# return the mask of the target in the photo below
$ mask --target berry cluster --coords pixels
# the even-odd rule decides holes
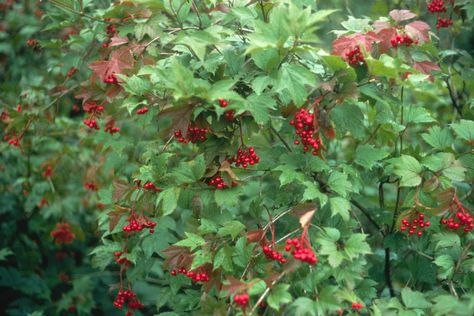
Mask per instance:
[[[218,101],[221,107],[223,108],[227,107],[229,103],[225,100],[221,98],[222,99],[218,99]]]
[[[474,229],[473,217],[468,210],[464,207],[456,196],[454,196],[453,202],[451,206],[450,205],[450,210],[449,215],[441,220],[441,224],[447,226],[449,229],[454,230],[463,229],[464,232],[468,232]]]
[[[229,110],[224,113],[225,120],[226,118],[229,121],[233,121],[235,118],[235,111],[233,110]]]
[[[125,253],[123,252],[118,251],[114,253],[115,261],[117,264],[127,266],[127,267],[132,265],[132,262],[130,261],[126,258],[121,258],[121,256]]]
[[[8,142],[8,144],[12,146],[19,147],[20,145],[20,139],[13,135],[5,135],[3,138],[3,140]]]
[[[177,276],[178,274],[182,274],[189,278],[194,282],[208,282],[210,279],[207,273],[205,272],[187,271],[187,269],[183,267],[182,267],[178,269],[174,269],[169,273],[173,276]]]
[[[149,110],[148,107],[145,107],[138,109],[136,112],[137,115],[142,115],[146,114]]]
[[[143,188],[147,190],[158,192],[159,192],[162,190],[156,186],[153,182],[148,181],[148,182],[144,184]]]
[[[283,257],[283,254],[275,250],[268,246],[264,246],[262,249],[262,250],[265,255],[267,259],[271,260],[278,261],[283,264],[287,263],[287,259]]]
[[[117,309],[122,309],[125,304],[127,304],[128,310],[125,316],[129,316],[133,315],[133,310],[139,309],[143,309],[144,305],[137,299],[136,295],[137,294],[130,290],[120,290],[118,293],[116,298],[113,303],[114,307],[119,308]]]
[[[408,47],[412,45],[413,44],[418,44],[418,41],[416,40],[414,41],[411,37],[406,34],[397,34],[395,37],[391,38],[390,43],[391,41],[392,47],[396,47],[400,45],[404,45]]]
[[[65,222],[59,222],[61,223],[57,223],[55,229],[51,231],[50,236],[54,239],[56,244],[70,244],[75,239],[75,235],[71,231],[71,227],[69,223]]]
[[[249,302],[249,297],[248,293],[244,293],[242,294],[236,294],[233,298],[234,303],[238,304],[239,305],[243,308],[246,307]]]
[[[116,121],[112,120],[107,123],[104,129],[104,131],[111,134],[112,135],[119,132],[120,130],[120,128],[115,126],[115,122]]]
[[[429,12],[433,13],[437,13],[446,12],[446,8],[443,0],[433,0],[432,2],[428,3],[427,7]]]
[[[437,25],[436,23],[436,28],[446,28],[450,27],[453,23],[452,19],[446,18],[446,19],[439,17],[438,16]]]
[[[99,104],[98,105],[96,101],[89,101],[91,102],[86,102],[83,106],[83,110],[88,113],[91,113],[95,115],[98,115],[104,111],[104,106]]]
[[[211,186],[215,187],[217,189],[225,189],[230,187],[224,182],[224,181],[221,176],[218,175],[209,180],[208,185]],[[231,183],[232,188],[233,187],[237,186],[237,182],[233,181]]]
[[[347,61],[350,65],[356,66],[360,66],[366,64],[366,62],[363,54],[360,48],[360,46],[356,46],[353,50],[350,51],[345,54]]]
[[[109,35],[113,35],[118,32],[117,31],[116,26],[113,24],[109,24],[108,26],[107,24],[106,30],[106,34]]]
[[[317,263],[317,258],[314,253],[312,249],[303,247],[300,242],[297,238],[293,238],[295,239],[287,239],[286,243],[285,250],[289,252],[291,251],[291,253],[294,258],[295,259],[303,262],[307,262],[308,264],[312,265]]]
[[[113,74],[109,74],[111,75],[107,75],[103,80],[104,83],[108,84],[112,84],[116,85],[118,84],[118,80],[116,76]]]
[[[206,133],[208,132],[208,128],[201,128],[197,126],[189,125],[187,129],[187,133],[185,138],[180,130],[175,131],[174,135],[178,140],[180,143],[184,143],[186,144],[190,142],[194,144],[198,142],[199,141],[205,141],[206,139]]]
[[[127,218],[129,224],[125,226],[121,229],[125,232],[131,232],[135,231],[139,232],[146,228],[148,228],[151,234],[155,233],[154,232],[154,227],[156,226],[156,222],[154,222],[145,217],[139,217],[135,214],[133,214]]]
[[[38,41],[35,39],[28,39],[27,41],[27,45],[30,47],[36,47],[38,45]]]
[[[239,148],[235,157],[233,157],[231,161],[235,164],[236,167],[242,166],[242,167],[247,169],[248,165],[253,165],[258,163],[260,159],[260,158],[256,153],[253,147],[248,147],[250,148]]]
[[[363,308],[365,306],[362,303],[354,302],[352,304],[352,309],[359,310]]]
[[[44,170],[42,176],[46,178],[48,177],[52,177],[53,173],[53,169],[51,165],[44,165],[43,168]]]
[[[304,151],[305,152],[312,150],[313,155],[318,155],[321,143],[320,138],[314,139],[315,133],[315,115],[311,113],[304,109],[300,109],[299,111],[295,113],[295,119],[290,121],[290,125],[294,126],[297,135],[300,137],[301,141],[297,140],[293,141],[296,146],[302,143]]]
[[[86,119],[82,122],[89,127],[89,128],[98,130],[100,129],[98,125],[96,120],[94,119]]]
[[[401,232],[408,231],[408,235],[412,235],[416,234],[419,238],[423,234],[423,230],[431,225],[429,221],[425,221],[425,217],[424,214],[420,212],[416,218],[406,218],[402,219],[401,224],[400,230]]]
[[[98,191],[98,187],[95,183],[91,182],[88,182],[84,183],[84,188],[91,191]]]

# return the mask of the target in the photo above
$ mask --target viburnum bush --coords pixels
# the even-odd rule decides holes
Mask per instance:
[[[8,315],[246,315],[474,315],[474,192],[474,142],[472,33],[473,1],[360,1],[345,5],[340,1],[201,1],[195,0],[77,1],[53,0],[35,3],[8,1],[0,6],[0,36],[8,42],[0,47],[2,71],[0,180],[2,202],[0,287],[14,290],[1,300]]]

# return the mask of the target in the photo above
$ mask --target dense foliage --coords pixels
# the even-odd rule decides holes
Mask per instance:
[[[0,4],[0,137],[0,214],[1,218],[0,265],[1,311],[8,315],[341,315],[474,315],[473,187],[474,173],[474,66],[472,55],[474,7],[472,0],[394,1],[316,1],[300,0],[256,1],[176,0],[92,1],[53,0],[41,2],[9,1]]]

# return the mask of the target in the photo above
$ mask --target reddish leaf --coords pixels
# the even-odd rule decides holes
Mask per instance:
[[[188,247],[171,246],[166,249],[162,251],[163,256],[166,258],[163,264],[164,268],[179,268],[183,267],[187,269],[191,267],[193,256]]]
[[[256,229],[258,230],[249,231],[247,234],[247,240],[249,243],[254,242],[258,242],[262,240],[264,236],[264,231],[261,229]]]
[[[361,46],[365,51],[369,53],[372,51],[372,47],[373,43],[379,41],[377,34],[373,32],[369,32],[365,34],[360,34],[358,33],[353,35],[338,37],[333,43],[333,54],[345,57],[347,52],[351,51],[358,46]]]
[[[389,14],[392,19],[398,22],[408,20],[413,18],[417,15],[408,10],[391,10]]]
[[[119,46],[124,44],[128,43],[129,39],[126,37],[122,37],[117,34],[115,34],[111,39],[109,43],[109,47]]]
[[[190,122],[192,113],[193,107],[190,106],[178,107],[173,106],[168,108],[161,111],[158,117],[167,117],[171,118],[172,122],[171,126],[171,130],[169,130],[169,136],[173,136],[174,132],[181,129],[184,133],[185,132]]]
[[[406,33],[411,37],[416,40],[423,42],[429,41],[429,33],[430,27],[427,23],[420,21],[415,21],[406,25],[405,28]]]
[[[119,74],[123,72],[123,70],[130,69],[133,67],[134,60],[132,52],[128,46],[124,46],[112,52],[108,60],[96,61],[90,64],[89,67],[93,70],[94,74],[102,80],[107,76],[111,74]]]
[[[413,68],[417,69],[418,70],[424,74],[430,74],[432,70],[433,71],[436,70],[440,70],[440,68],[436,63],[429,61],[424,61],[422,62],[415,62],[413,66]]]
[[[115,203],[116,202],[122,199],[127,193],[128,192],[134,188],[133,186],[126,182],[121,180],[114,180],[113,183],[112,199]]]
[[[379,38],[379,44],[378,46],[380,55],[381,54],[386,53],[392,47],[391,40],[391,39],[397,35],[397,31],[396,28],[391,27],[384,29],[380,30],[377,34]]]
[[[114,211],[112,211],[108,213],[109,219],[109,231],[112,232],[120,220],[122,216],[129,213],[130,211],[130,209],[129,208],[125,208],[117,205],[114,206]]]
[[[385,21],[378,20],[373,23],[373,25],[374,29],[377,33],[384,29],[387,29],[392,28],[391,24],[389,22]]]
[[[238,292],[247,286],[246,285],[245,283],[238,280],[232,276],[226,276],[226,278],[227,284],[224,284],[222,288],[223,291],[229,291],[228,296],[232,295],[233,293]]]

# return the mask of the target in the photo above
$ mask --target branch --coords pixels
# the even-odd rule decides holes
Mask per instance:
[[[291,151],[292,153],[292,150],[288,143],[286,141],[278,132],[273,126],[270,126],[271,130],[281,141],[290,153]]]
[[[376,227],[379,232],[384,236],[384,234],[381,227],[371,216],[367,209],[354,199],[351,199],[350,202],[360,210],[374,226],[375,227]]]
[[[457,97],[455,96],[454,91],[450,83],[449,82],[449,78],[448,78],[444,81],[446,82],[450,97],[453,107],[454,107],[462,119],[463,116],[461,108],[457,101]]]
[[[273,286],[284,276],[286,272],[284,270],[278,277],[278,278],[273,281],[269,287],[267,287],[263,294],[260,296],[256,303],[252,308],[249,313],[248,316],[252,316],[253,315],[255,311],[265,298],[268,294]]]

